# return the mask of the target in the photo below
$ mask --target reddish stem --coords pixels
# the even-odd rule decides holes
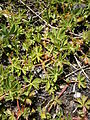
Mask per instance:
[[[65,91],[69,85],[68,83],[62,90],[59,95],[58,97],[60,98],[61,96]]]
[[[19,115],[20,111],[20,108],[18,98],[17,100],[17,109],[18,107],[17,116],[17,120],[18,120]]]
[[[73,117],[72,120],[82,120],[78,117]]]

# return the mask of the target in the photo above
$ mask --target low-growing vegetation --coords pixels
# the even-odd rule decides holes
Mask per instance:
[[[89,0],[1,0],[0,3],[0,120],[90,120],[90,115],[89,113],[90,109],[90,98],[89,94],[90,86],[90,28],[90,4]]]

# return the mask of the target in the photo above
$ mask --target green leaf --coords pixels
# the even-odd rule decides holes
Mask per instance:
[[[6,110],[8,111],[6,111],[8,115],[12,115],[11,111],[8,109]]]
[[[79,73],[77,77],[78,82],[78,86],[79,90],[81,87],[86,88],[86,84],[85,77],[81,76],[80,73]]]
[[[0,66],[0,75],[3,75],[4,73],[3,69],[3,65],[1,63]]]
[[[31,98],[34,97],[36,93],[35,93],[34,89],[31,93],[30,91],[29,97]]]
[[[46,109],[44,107],[41,112],[41,119],[45,119],[46,117]]]
[[[15,30],[15,25],[14,23],[11,29],[9,34],[13,34]]]
[[[39,84],[41,83],[41,79],[37,78],[33,80],[32,84],[35,89],[39,89]]]
[[[85,103],[85,105],[88,110],[90,109],[90,99],[86,101],[88,102]]]
[[[57,80],[58,74],[56,73],[54,77],[54,80],[52,81],[56,82]]]
[[[77,102],[79,103],[77,107],[80,108],[86,107],[88,110],[90,107],[90,100],[88,100],[88,97],[84,95],[80,98],[77,98]]]
[[[82,99],[83,104],[85,104],[85,103],[88,98],[88,97],[84,95],[83,94]]]
[[[79,99],[78,97],[77,102],[82,105],[82,101],[80,97]]]
[[[50,87],[50,84],[49,79],[46,84],[45,90],[48,91]]]
[[[28,99],[26,99],[26,104],[27,104],[31,105],[32,103],[31,99],[26,98]]]
[[[80,105],[77,105],[77,108],[82,108],[82,105],[78,104]]]

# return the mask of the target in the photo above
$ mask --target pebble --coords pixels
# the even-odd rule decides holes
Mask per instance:
[[[81,93],[79,92],[75,92],[74,97],[75,98],[77,98],[81,97]]]
[[[1,6],[0,8],[0,12],[2,10]]]

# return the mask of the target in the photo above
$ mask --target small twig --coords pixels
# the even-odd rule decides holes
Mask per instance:
[[[48,27],[53,28],[58,29],[58,28],[51,25],[46,22],[48,21],[46,21],[34,11],[27,5],[21,0],[19,0],[20,2],[21,3],[25,6],[34,14],[39,18],[46,24],[44,25],[50,26]]]
[[[76,56],[74,56],[75,59],[79,67],[81,68],[80,62],[78,60]],[[85,73],[83,67],[81,70],[86,77],[88,79],[89,79],[88,75]]]
[[[73,117],[72,120],[81,120],[81,118],[79,117]]]
[[[81,35],[76,34],[71,32],[69,32],[70,34],[76,36],[76,38],[83,38],[83,36]]]
[[[46,38],[41,38],[41,40],[48,42],[50,42],[50,39]]]
[[[62,97],[61,96],[65,91],[69,85],[68,83],[62,90],[59,95],[58,98]]]
[[[45,8],[44,10],[37,14],[40,16],[46,9],[47,8]],[[33,18],[36,18],[38,16],[33,16]]]
[[[47,6],[44,2],[43,0],[42,2],[47,9],[49,6]],[[39,3],[41,3],[40,1]]]
[[[82,66],[82,67],[66,75],[64,78],[67,78],[74,74],[83,69],[85,69],[89,67],[90,67],[90,65],[85,65],[87,66]]]
[[[18,98],[17,100],[17,107],[19,112],[20,112],[20,108]]]
[[[72,92],[73,90],[73,94],[75,92],[76,84],[77,81],[71,81],[69,82],[72,83],[74,82],[73,88]],[[70,63],[70,64],[73,68],[77,70],[77,69],[74,65]],[[77,75],[76,72],[75,75]]]
[[[76,70],[78,70],[74,65],[70,63],[71,66]],[[77,75],[76,72],[75,75]]]

